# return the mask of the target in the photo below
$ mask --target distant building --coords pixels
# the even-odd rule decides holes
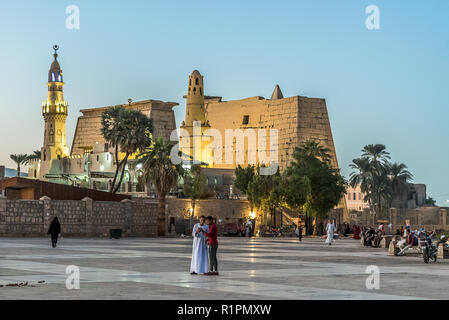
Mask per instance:
[[[407,189],[400,195],[395,197],[392,202],[391,205],[392,208],[405,209],[412,209],[426,205],[426,184],[415,184],[409,183]],[[369,203],[364,200],[366,194],[362,192],[359,185],[354,188],[349,186],[347,189],[346,199],[347,207],[349,211],[362,211],[365,209],[369,209]]]
[[[364,209],[369,208],[369,203],[364,201],[365,195],[365,194],[361,192],[360,186],[359,185],[354,188],[353,188],[349,186],[347,189],[346,200],[348,211],[363,211]]]

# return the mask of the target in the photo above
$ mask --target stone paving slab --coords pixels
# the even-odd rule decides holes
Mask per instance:
[[[218,256],[220,277],[189,275],[192,239],[161,238],[141,239],[130,238],[117,240],[101,239],[62,239],[58,247],[53,250],[48,239],[0,239],[0,287],[0,299],[210,299],[371,299],[438,299],[444,296],[449,275],[449,260],[442,260],[434,264],[425,265],[420,257],[390,257],[386,250],[361,248],[357,240],[339,240],[332,246],[328,246],[320,239],[306,239],[300,244],[297,239],[245,238],[230,238],[221,238]],[[65,271],[68,265],[80,266],[80,290],[68,290],[65,285],[66,277]],[[371,264],[380,268],[380,290],[368,290],[365,283],[368,276],[366,269]],[[28,282],[30,287],[4,287],[8,284]]]

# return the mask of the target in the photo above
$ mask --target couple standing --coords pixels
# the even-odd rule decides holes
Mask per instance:
[[[192,258],[190,271],[192,275],[200,274],[211,275],[219,275],[217,267],[217,260],[216,256],[218,245],[218,231],[215,223],[213,217],[209,216],[206,219],[205,215],[200,217],[200,222],[194,226],[192,234],[194,239],[193,244]]]

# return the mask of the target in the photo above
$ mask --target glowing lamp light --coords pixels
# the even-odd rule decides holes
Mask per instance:
[[[190,208],[189,210],[191,214],[192,214],[194,210],[192,209],[194,208]]]
[[[255,219],[256,217],[256,213],[253,211],[251,211],[249,215],[249,216],[251,219]]]

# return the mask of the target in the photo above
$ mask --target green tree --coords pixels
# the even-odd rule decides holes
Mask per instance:
[[[382,208],[386,207],[391,203],[393,191],[389,176],[390,168],[389,160],[390,156],[386,149],[385,145],[379,144],[372,144],[365,146],[362,150],[362,154],[361,158],[354,159],[352,164],[349,166],[356,171],[351,172],[349,182],[352,187],[356,187],[360,183],[361,191],[366,194],[364,200],[368,202],[370,207],[374,209],[378,216],[381,214]]]
[[[130,155],[146,148],[151,144],[151,133],[153,129],[152,120],[138,110],[134,110],[126,109],[122,106],[115,106],[104,111],[102,115],[102,126],[101,131],[105,140],[109,143],[111,147],[115,148],[115,158],[116,170],[111,185],[110,193],[116,193],[119,189],[123,179],[125,169]],[[119,150],[125,154],[122,160],[119,160]],[[118,183],[116,182],[120,171],[120,175]]]
[[[191,166],[190,170],[185,173],[184,180],[184,186],[183,190],[184,194],[191,198],[191,202],[192,210],[190,220],[190,226],[192,230],[192,221],[195,211],[196,202],[204,196],[204,192],[205,178],[201,171],[201,166],[196,164]]]
[[[331,167],[330,160],[329,150],[320,146],[316,141],[306,141],[302,146],[295,149],[293,156],[293,160],[283,173],[279,187],[282,199],[291,209],[301,209],[305,216],[307,234],[311,233],[311,218],[317,219],[326,217],[329,211],[337,205],[346,191],[346,183],[338,169]]]
[[[255,168],[257,168],[253,165],[248,165],[248,166],[244,168],[239,165],[238,166],[235,170],[235,174],[236,178],[234,182],[234,184],[240,191],[246,195],[247,195],[248,189],[248,185],[255,175]]]
[[[389,164],[388,167],[390,181],[392,194],[390,199],[398,198],[405,192],[408,190],[408,184],[410,180],[412,180],[413,176],[407,169],[406,164],[394,162],[396,163]]]
[[[166,217],[165,213],[166,195],[173,188],[177,186],[178,180],[180,177],[184,176],[184,170],[180,164],[174,164],[171,156],[173,144],[168,141],[166,141],[162,138],[158,137],[153,142],[151,146],[143,150],[138,156],[139,162],[142,163],[142,168],[143,172],[141,178],[145,183],[154,185],[158,196],[158,236],[165,236],[166,226]]]
[[[34,150],[32,154],[28,155],[28,160],[40,160],[41,158],[41,150]]]
[[[10,159],[16,163],[17,167],[17,177],[20,177],[21,169],[21,165],[26,165],[28,162],[28,155],[26,154],[11,154],[10,157]]]
[[[427,197],[425,201],[425,204],[432,206],[435,206],[436,204],[436,200],[435,200],[431,197]]]

